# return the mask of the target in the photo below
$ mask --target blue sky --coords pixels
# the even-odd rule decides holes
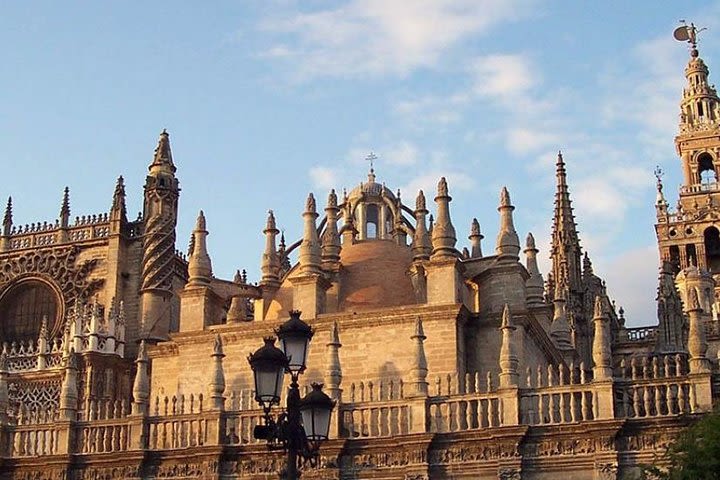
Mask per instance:
[[[473,216],[480,220],[486,253],[494,250],[499,189],[507,184],[516,208],[516,225],[522,238],[531,230],[538,241],[546,274],[554,185],[554,159],[558,148],[564,151],[582,242],[632,325],[653,323],[657,264],[654,230],[654,165],[664,167],[669,201],[674,204],[681,173],[673,146],[687,47],[671,38],[680,18],[710,27],[701,37],[700,52],[715,75],[720,19],[720,2],[551,2],[527,0],[449,0],[251,1],[230,2],[43,2],[5,2],[0,9],[0,41],[4,66],[0,81],[0,157],[3,167],[0,195],[13,195],[16,224],[55,219],[65,184],[70,187],[73,216],[108,210],[116,176],[125,175],[130,213],[142,208],[142,185],[159,131],[168,128],[182,189],[177,246],[184,251],[198,209],[205,209],[210,235],[208,241],[216,276],[230,278],[237,268],[247,268],[250,279],[258,280],[266,210],[272,208],[290,243],[302,234],[301,214],[307,192],[314,191],[322,206],[329,188],[353,187],[366,177],[368,151],[375,151],[377,176],[412,205],[419,187],[432,197],[439,176],[446,175],[453,198],[451,213],[463,246]]]

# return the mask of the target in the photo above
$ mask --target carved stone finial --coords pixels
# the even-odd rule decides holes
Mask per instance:
[[[305,211],[311,213],[316,213],[316,202],[313,194],[311,193],[310,193],[306,201],[306,207]]]
[[[514,226],[513,215],[513,211],[515,207],[511,204],[510,196],[506,187],[503,187],[500,196],[500,205],[498,208],[500,215],[500,227],[496,242],[496,253],[500,259],[514,260],[517,261],[520,250],[519,238]]]
[[[334,189],[331,189],[330,194],[329,192],[327,206],[331,208],[337,207],[338,206],[338,202],[337,195]]]
[[[206,240],[208,233],[206,229],[206,220],[202,209],[197,218],[195,230],[193,232],[194,243],[193,250],[188,262],[188,273],[189,277],[188,286],[208,285],[212,279],[212,263],[207,250],[207,242]]]
[[[60,211],[60,220],[62,228],[67,228],[69,225],[70,211],[69,188],[67,185],[64,189],[62,203]]]
[[[455,230],[451,220],[449,205],[451,198],[448,193],[448,186],[445,177],[442,177],[438,184],[438,192],[435,200],[437,207],[437,219],[431,234],[433,251],[430,259],[450,259],[458,257],[458,253],[455,247],[457,240]]]
[[[424,332],[421,318],[417,317],[414,328],[414,332],[411,338],[414,342],[415,349],[414,353],[413,362],[410,373],[410,388],[409,397],[422,397],[428,395],[428,387],[427,376],[428,370],[427,361],[424,349],[424,342],[426,338]]]
[[[419,190],[416,199],[416,210],[419,211],[423,210],[427,210],[426,205],[426,199],[423,190]]]

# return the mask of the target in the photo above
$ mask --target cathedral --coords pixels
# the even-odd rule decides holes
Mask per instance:
[[[178,251],[176,235],[182,166],[174,161],[168,132],[162,131],[145,180],[143,213],[135,220],[128,219],[123,178],[118,178],[108,212],[71,218],[68,190],[55,223],[17,224],[8,198],[0,241],[0,478],[21,480],[198,479],[277,479],[285,467],[286,453],[255,437],[266,417],[258,402],[248,357],[289,318],[299,316],[315,331],[299,387],[304,393],[318,382],[334,402],[329,436],[312,459],[300,465],[303,479],[549,479],[558,477],[593,480],[632,478],[643,464],[657,463],[678,432],[718,405],[720,381],[720,100],[694,42],[694,29],[675,142],[683,176],[676,207],[669,206],[659,173],[655,206],[658,249],[657,325],[627,328],[622,309],[617,309],[579,240],[565,160],[557,155],[550,272],[540,273],[534,235],[521,239],[514,225],[511,191],[499,191],[497,236],[489,246],[476,220],[452,218],[451,178],[440,178],[435,192],[414,192],[410,205],[377,179],[373,168],[354,190],[307,196],[297,220],[304,225],[302,238],[286,242],[268,211],[258,282],[249,282],[244,272],[226,280],[215,276],[205,238],[212,227],[200,211],[187,255]],[[471,226],[467,242],[458,236],[459,224]]]

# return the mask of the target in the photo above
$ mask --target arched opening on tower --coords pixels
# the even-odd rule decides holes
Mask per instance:
[[[378,237],[379,214],[377,205],[372,204],[368,204],[366,210],[366,216],[367,238],[369,239]]]
[[[698,172],[700,183],[705,184],[714,183],[718,181],[717,173],[714,168],[713,159],[711,155],[707,153],[702,153],[698,158]]]
[[[669,260],[672,265],[673,269],[673,273],[676,274],[680,271],[681,267],[680,263],[680,251],[678,245],[673,245],[669,247]]]
[[[694,244],[688,244],[685,246],[686,250],[686,256],[687,266],[693,265],[698,266],[696,248]]]
[[[714,226],[707,228],[704,232],[704,242],[706,257],[706,263],[708,270],[712,273],[720,273],[720,231],[715,227]]]

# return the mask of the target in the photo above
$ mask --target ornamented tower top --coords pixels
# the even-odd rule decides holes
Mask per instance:
[[[656,201],[657,219],[656,230],[661,259],[670,262],[674,273],[690,266],[695,266],[720,276],[720,232],[714,224],[720,219],[720,140],[718,136],[720,129],[720,101],[715,88],[708,81],[709,70],[699,54],[697,46],[697,35],[700,31],[692,24],[678,27],[674,35],[677,40],[686,41],[690,47],[690,58],[685,69],[686,85],[683,90],[680,105],[680,117],[679,132],[675,139],[676,148],[681,161],[683,180],[679,193],[679,199],[675,211],[669,210],[663,194],[659,170],[658,174],[658,197]]]

